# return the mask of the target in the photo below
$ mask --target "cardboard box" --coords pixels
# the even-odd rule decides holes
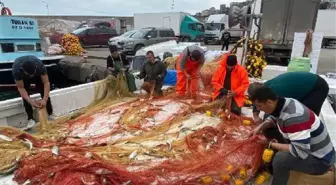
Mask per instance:
[[[310,175],[292,171],[290,175],[290,179],[288,185],[335,185],[335,168],[333,168],[333,170],[323,175],[317,176]]]

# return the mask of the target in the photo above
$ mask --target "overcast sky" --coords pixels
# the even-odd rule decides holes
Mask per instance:
[[[172,0],[44,0],[49,6],[49,11],[50,15],[100,15],[131,16],[135,13],[154,12],[162,12],[171,11]],[[12,14],[19,15],[47,15],[47,11],[46,4],[41,1],[43,0],[0,0],[5,3],[5,6],[11,8]],[[240,2],[244,0],[175,0],[175,11],[182,11],[190,13],[196,13],[209,8],[213,6],[218,10],[220,4],[227,4],[228,7],[231,1]]]

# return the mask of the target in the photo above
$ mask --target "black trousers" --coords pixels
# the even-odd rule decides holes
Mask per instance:
[[[231,104],[231,110],[230,111],[235,114],[237,115],[241,115],[241,107],[239,107],[237,103],[235,103],[237,102],[233,100],[235,99],[232,99]],[[217,100],[222,98],[222,95],[218,95],[220,96],[217,96],[216,100],[217,98]],[[223,106],[222,108],[224,108]]]
[[[31,84],[35,84],[35,86],[37,90],[40,94],[43,99],[44,95],[44,85],[42,81],[40,76],[36,77],[32,78],[34,79],[25,79],[23,80],[24,84],[24,88],[30,96],[31,93]],[[23,100],[24,107],[28,117],[28,120],[33,119],[33,109],[31,105],[24,99]],[[53,109],[51,103],[50,97],[48,97],[46,108],[48,115],[50,115],[53,113]]]
[[[222,52],[224,49],[224,47],[227,52],[229,48],[229,41],[223,41],[222,48]]]

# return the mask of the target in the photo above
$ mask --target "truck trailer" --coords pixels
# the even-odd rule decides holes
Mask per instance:
[[[150,27],[159,28],[157,27],[169,28],[173,29],[176,37],[177,37],[182,41],[188,42],[189,41],[203,41],[205,29],[204,25],[194,17],[187,13],[181,12],[168,12],[166,13],[138,13],[134,14],[134,28],[137,30]]]
[[[294,32],[305,32],[309,29],[315,29],[315,25],[320,2],[320,0],[262,0],[261,9],[262,17],[258,26],[258,38],[262,43],[264,47],[265,55],[269,63],[281,63],[287,66],[291,55],[293,40],[294,42]]]
[[[332,9],[334,10],[319,10],[318,12],[316,24],[315,28],[315,32],[322,32],[323,34],[322,48],[323,47],[327,47],[331,45],[334,45],[336,41],[336,10]]]

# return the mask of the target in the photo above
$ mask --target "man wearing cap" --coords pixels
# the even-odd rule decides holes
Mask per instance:
[[[111,45],[109,46],[110,54],[107,58],[107,68],[109,73],[115,76],[119,73],[121,69],[126,69],[127,71],[130,67],[130,64],[128,60],[127,59],[125,54],[121,53],[118,51],[118,47],[115,45]]]
[[[248,88],[249,84],[248,74],[245,68],[237,63],[237,59],[236,55],[226,54],[220,62],[220,66],[217,69],[213,76],[212,80],[212,84],[215,90],[212,96],[213,100],[219,99],[223,98],[227,96],[232,97],[231,112],[236,113],[234,114],[241,115],[241,108],[244,104],[245,98],[245,92]]]
[[[133,75],[128,71],[130,67],[130,63],[127,58],[125,54],[119,52],[117,45],[110,45],[109,48],[111,54],[107,57],[107,65],[108,73],[114,75],[115,77],[123,70],[125,70],[125,75],[129,91],[133,93],[136,89],[135,79]]]
[[[32,106],[40,109],[45,107],[49,115],[53,114],[53,110],[49,96],[50,88],[50,84],[48,76],[47,71],[41,60],[34,56],[23,56],[16,59],[13,64],[12,73],[17,86],[18,91],[23,99],[25,110],[27,114],[28,118],[28,122],[27,127],[30,128],[35,125],[35,121],[33,117],[33,111]],[[40,94],[42,98],[41,102],[33,100],[29,97],[31,84],[35,84],[37,90]]]
[[[197,45],[193,45],[185,48],[179,56],[178,58],[177,65],[177,81],[176,86],[177,94],[181,96],[185,96],[186,95],[187,85],[188,87],[188,93],[191,93],[192,98],[196,97],[196,93],[198,86],[198,76],[203,65],[205,60],[204,55],[204,50],[198,46]]]

